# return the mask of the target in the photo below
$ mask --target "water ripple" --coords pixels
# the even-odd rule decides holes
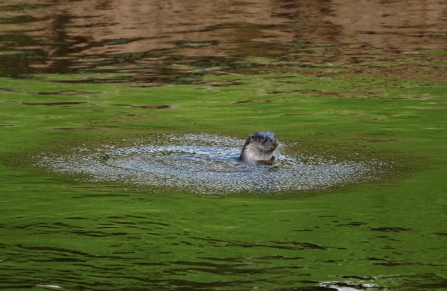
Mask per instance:
[[[104,146],[93,150],[75,149],[65,154],[44,154],[39,157],[37,164],[54,172],[68,174],[88,174],[84,181],[95,182],[115,182],[141,186],[160,187],[200,194],[225,194],[246,192],[255,193],[281,193],[285,191],[303,191],[355,184],[373,180],[386,170],[383,163],[375,160],[358,162],[354,161],[336,161],[317,156],[297,157],[282,153],[277,154],[278,163],[274,166],[248,165],[241,163],[237,160],[241,150],[242,140],[226,137],[202,134],[198,135],[188,134],[186,135],[171,135],[161,136],[144,145],[116,148],[112,146]]]

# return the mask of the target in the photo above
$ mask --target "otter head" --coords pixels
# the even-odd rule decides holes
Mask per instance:
[[[248,137],[240,155],[239,160],[251,164],[257,163],[262,164],[273,164],[275,157],[273,156],[274,152],[279,145],[279,143],[275,136],[273,132],[262,131],[253,133]]]

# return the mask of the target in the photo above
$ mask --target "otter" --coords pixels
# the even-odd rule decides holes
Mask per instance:
[[[272,165],[275,159],[274,152],[279,145],[279,143],[275,136],[273,132],[263,131],[253,133],[248,137],[243,147],[239,160],[240,161],[250,164],[257,164]]]

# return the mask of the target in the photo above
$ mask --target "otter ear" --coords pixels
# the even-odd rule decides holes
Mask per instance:
[[[250,139],[254,139],[255,138],[255,134],[251,134],[249,137]]]

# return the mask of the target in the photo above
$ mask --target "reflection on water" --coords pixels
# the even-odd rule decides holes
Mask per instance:
[[[217,136],[188,134],[179,136],[164,136],[158,140],[153,140],[153,144],[140,146],[122,148],[104,147],[92,150],[78,149],[70,153],[58,154],[45,154],[37,158],[36,165],[58,173],[73,174],[88,174],[87,180],[93,182],[114,182],[155,187],[171,191],[190,192],[200,194],[217,194],[222,195],[245,192],[259,194],[263,193],[282,194],[289,191],[293,192],[324,189],[335,186],[346,186],[377,179],[384,174],[389,166],[377,161],[358,162],[350,161],[337,162],[319,157],[304,157],[298,158],[282,154],[278,159],[278,163],[274,166],[246,165],[237,161],[241,148],[233,145],[243,145],[244,141],[230,138]]]
[[[122,1],[80,1],[51,3],[41,0],[23,2],[7,1],[0,4],[0,58],[2,75],[13,75],[37,72],[64,73],[71,72],[79,73],[93,71],[106,72],[139,73],[131,79],[157,84],[178,75],[206,73],[252,66],[249,57],[275,57],[289,53],[300,60],[307,60],[311,54],[314,61],[356,61],[355,55],[363,54],[374,55],[401,55],[408,50],[419,49],[442,49],[446,48],[447,3],[435,0],[423,1],[357,1],[349,0],[315,1],[272,0],[250,1],[144,1],[140,0]],[[313,45],[325,44],[330,46],[323,51],[312,51]],[[193,82],[194,78],[183,77],[175,81]],[[308,53],[297,56],[297,51]]]
[[[373,185],[356,191],[310,199],[271,199],[242,196],[232,199],[207,199],[184,195],[155,195],[117,191],[109,181],[164,187],[164,180],[192,192],[226,193],[253,190],[263,192],[321,188],[366,182],[378,176],[382,165],[352,162],[338,163],[323,159],[312,161],[282,153],[278,169],[246,167],[233,161],[243,141],[221,138],[214,144],[184,144],[185,135],[179,141],[172,137],[170,143],[150,144],[156,151],[143,144],[128,148],[80,149],[74,153],[46,154],[37,162],[58,173],[75,173],[77,177],[107,182],[102,185],[59,180],[59,176],[4,170],[0,228],[2,236],[0,258],[1,290],[39,289],[88,290],[315,290],[440,290],[446,288],[445,227],[446,202],[440,172],[426,174],[396,186]],[[445,53],[437,51],[425,55],[420,50],[442,50],[446,49],[447,2],[437,0],[331,0],[299,1],[295,0],[199,1],[101,0],[97,1],[5,0],[0,3],[0,75],[22,77],[35,73],[79,73],[91,78],[88,73],[123,73],[98,82],[139,82],[152,87],[166,82],[189,83],[200,82],[204,74],[224,74],[262,68],[271,73],[279,65],[310,67],[319,65],[366,64],[365,70],[377,70],[368,62],[401,67],[412,78],[408,63],[420,61],[427,76],[445,80]],[[430,144],[421,140],[436,139],[433,129],[442,130],[445,123],[407,110],[387,130],[402,130],[395,135],[405,137],[420,150],[440,152],[441,142]],[[45,101],[25,99],[12,114],[14,123],[0,124],[28,132],[37,128],[26,125],[37,119],[24,119],[22,126],[18,120],[30,114],[59,118],[56,105],[77,104],[65,98],[72,91],[57,88],[57,97]],[[25,135],[4,134],[7,149],[40,142]],[[446,108],[442,100],[430,103],[405,104],[438,112]],[[80,116],[56,123],[66,129],[90,117]],[[431,99],[420,94],[444,94],[421,90],[412,92],[413,97]],[[383,105],[374,109],[381,114],[394,113],[394,109]],[[342,92],[339,97],[359,96],[358,92]],[[50,123],[37,131],[48,135]],[[368,142],[386,142],[380,138],[370,137]],[[54,116],[39,109],[50,106]],[[385,103],[403,109],[404,103]],[[362,93],[370,85],[354,87]],[[248,95],[242,102],[256,102]],[[420,133],[406,135],[417,127]],[[376,85],[384,91],[391,87]],[[317,91],[312,88],[297,93]],[[439,166],[446,159],[440,155]],[[341,114],[351,112],[333,109]]]

